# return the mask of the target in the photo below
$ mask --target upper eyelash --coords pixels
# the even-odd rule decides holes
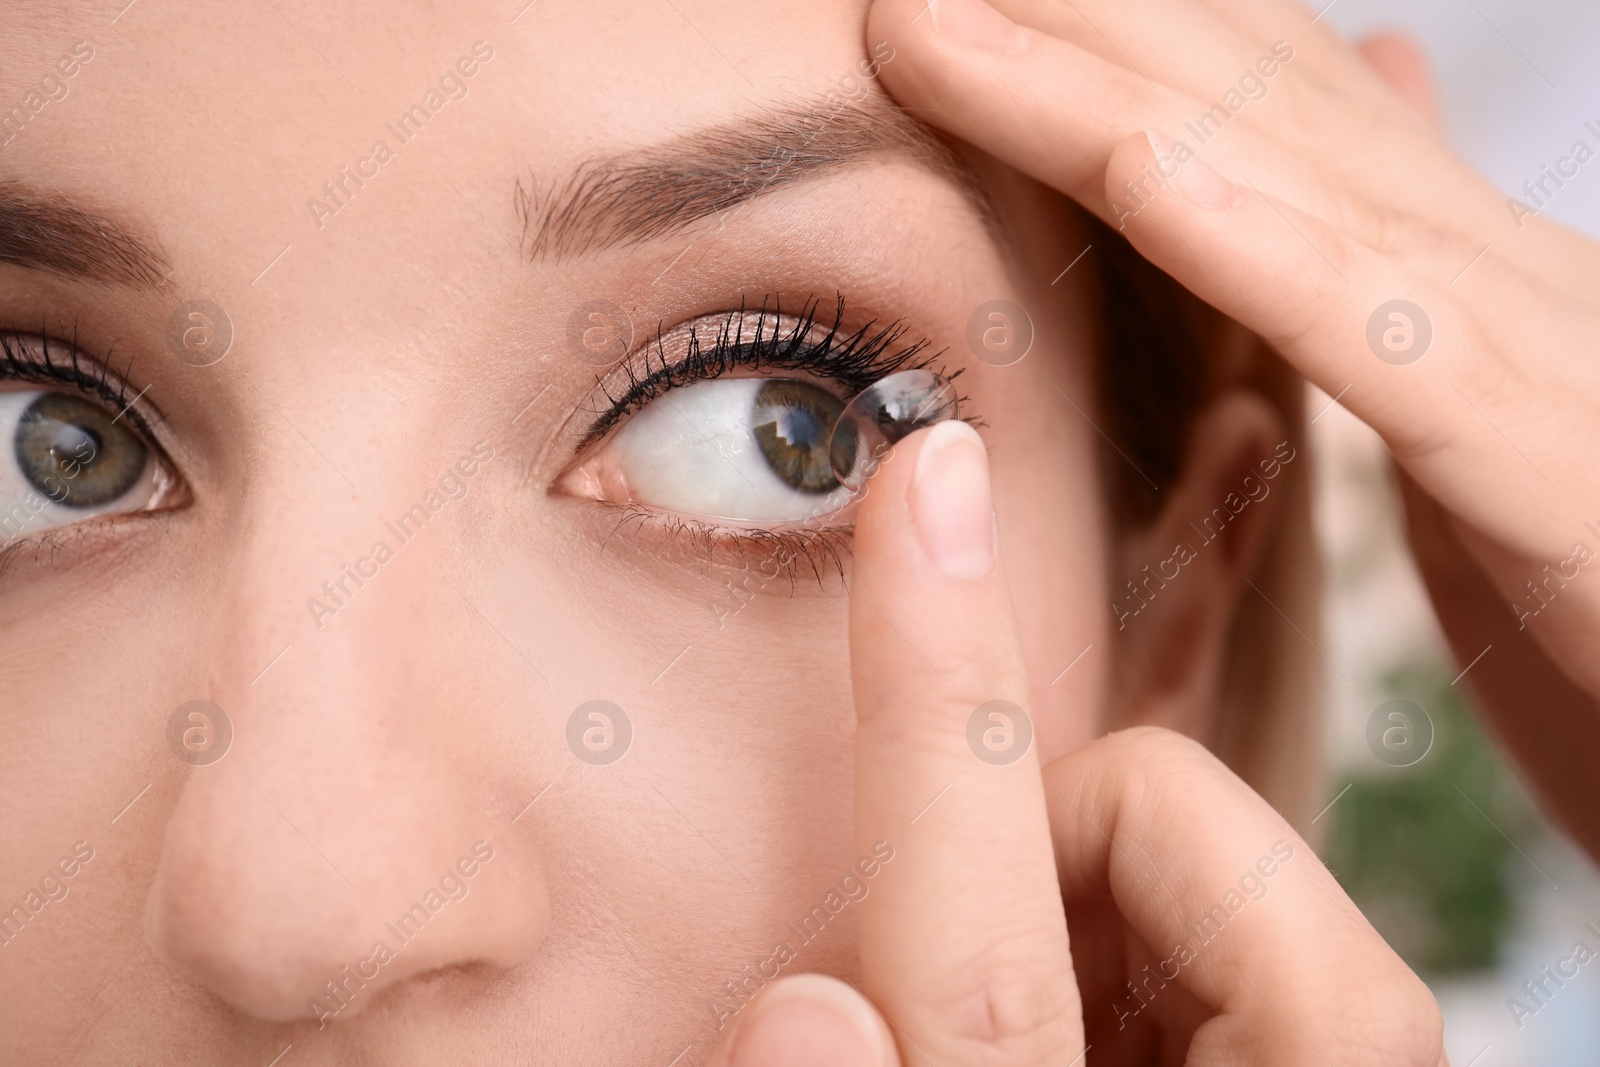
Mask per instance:
[[[64,359],[56,357],[61,342],[54,341],[48,333],[41,330],[40,334],[25,337],[14,331],[0,332],[0,381],[19,381],[45,385],[67,385],[102,401],[116,411],[125,414],[149,441],[154,442],[153,424],[130,403],[128,379],[110,370],[109,361],[86,357],[74,340],[66,345],[67,354]],[[37,342],[37,352],[30,342]],[[161,421],[158,410],[156,423]],[[127,369],[131,371],[131,359]]]
[[[900,346],[907,329],[900,319],[881,327],[873,319],[849,334],[843,329],[844,299],[839,295],[832,321],[820,337],[811,336],[818,326],[819,300],[808,299],[797,321],[788,329],[779,330],[780,308],[763,300],[749,340],[745,340],[746,305],[727,315],[710,349],[701,346],[697,330],[691,326],[686,356],[673,362],[667,359],[662,329],[658,326],[654,365],[647,348],[641,366],[626,362],[622,371],[626,376],[618,396],[603,382],[601,387],[610,406],[584,431],[579,450],[609,434],[618,422],[664,392],[700,380],[716,378],[736,368],[809,371],[841,384],[852,397],[894,372],[930,367],[944,352],[927,353],[929,342],[924,339]],[[947,381],[959,376],[960,370],[942,377]]]

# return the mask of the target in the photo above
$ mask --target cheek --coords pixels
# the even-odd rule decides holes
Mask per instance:
[[[704,978],[708,992],[771,954],[776,933],[851,864],[854,716],[849,679],[846,602],[836,577],[820,589],[809,576],[752,582],[720,630],[710,606],[741,571],[686,557],[629,554],[620,535],[605,552],[574,533],[570,544],[545,545],[538,558],[497,560],[495,572],[517,601],[550,609],[548,626],[512,635],[555,683],[548,689],[535,681],[541,745],[556,758],[526,777],[537,785],[560,777],[557,786],[517,824],[545,849],[554,911],[585,916],[570,928],[551,932],[574,954],[614,936],[620,919],[630,951],[653,973],[674,969]],[[591,765],[567,751],[562,726],[580,702],[599,697],[619,704],[631,719],[630,749],[613,765]],[[596,884],[615,913],[592,914]],[[599,1001],[615,996],[596,978],[588,991]],[[826,962],[820,947],[800,969],[816,969]]]

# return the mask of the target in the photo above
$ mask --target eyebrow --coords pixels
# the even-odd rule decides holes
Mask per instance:
[[[991,227],[997,213],[973,170],[944,139],[891,103],[871,98],[862,103],[840,103],[830,96],[810,104],[786,105],[721,125],[704,128],[634,152],[584,162],[563,182],[547,185],[518,179],[515,194],[523,229],[523,248],[530,259],[573,257],[613,247],[635,245],[657,239],[772,192],[867,159],[902,157],[920,164],[956,186]]]
[[[107,217],[91,213],[60,193],[42,191],[17,181],[0,181],[0,262],[71,278],[156,289],[165,287],[170,268],[162,253]]]

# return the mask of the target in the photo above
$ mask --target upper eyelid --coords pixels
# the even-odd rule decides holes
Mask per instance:
[[[9,329],[0,331],[0,382],[19,381],[37,385],[67,387],[103,403],[120,417],[127,417],[151,446],[162,452],[155,429],[165,421],[165,415],[154,401],[147,399],[148,388],[135,392],[127,375],[132,369],[131,358],[125,372],[119,373],[111,365],[109,356],[102,358],[85,351],[76,341],[66,342],[45,332],[34,333]],[[56,352],[63,346],[66,350],[64,361],[57,359]],[[32,344],[39,347],[37,355],[30,350]]]
[[[844,301],[841,295],[830,322],[818,318],[819,301],[813,298],[804,302],[800,316],[784,315],[780,308],[763,305],[703,316],[673,328],[673,332],[689,327],[688,355],[674,361],[666,357],[663,338],[671,335],[658,329],[655,341],[642,346],[643,374],[632,352],[618,368],[628,377],[621,396],[614,396],[602,380],[601,387],[609,409],[600,413],[583,434],[576,450],[580,453],[612,431],[628,415],[670,389],[721,376],[739,365],[757,369],[808,371],[818,377],[843,384],[852,395],[895,371],[934,366],[945,350],[929,353],[930,343],[926,338],[905,343],[909,329],[900,318],[883,325],[872,318],[850,329],[845,326]],[[721,321],[712,345],[699,344],[699,327]],[[783,332],[775,327],[757,336],[756,331],[767,318],[792,324]],[[758,317],[747,338],[744,331],[744,317]],[[711,372],[696,359],[708,351]],[[658,356],[652,368],[649,354],[653,346]],[[943,379],[957,376],[934,369]],[[729,330],[737,320],[739,333]],[[753,359],[749,347],[758,346]]]

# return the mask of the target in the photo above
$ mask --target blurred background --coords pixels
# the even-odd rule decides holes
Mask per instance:
[[[1329,585],[1324,652],[1352,684],[1330,675],[1331,805],[1319,819],[1323,859],[1377,928],[1430,984],[1442,1005],[1452,1067],[1593,1067],[1600,1062],[1600,960],[1583,968],[1540,1007],[1521,987],[1583,942],[1600,953],[1600,939],[1583,928],[1591,920],[1600,929],[1600,871],[1544,821],[1473,719],[1453,664],[1403,544],[1401,516],[1383,446],[1371,432],[1335,403],[1312,426],[1317,458],[1317,508]],[[1600,140],[1582,127],[1587,120],[1600,127],[1600,5],[1593,0],[1333,0],[1309,0],[1338,31],[1353,39],[1378,30],[1403,29],[1424,45],[1433,61],[1449,136],[1469,161],[1510,196],[1581,138],[1600,150]],[[1432,749],[1411,767],[1392,767],[1377,759],[1367,741],[1367,723],[1379,706],[1398,697],[1425,709],[1436,731]],[[1545,216],[1600,238],[1600,161],[1595,161],[1549,200]],[[1540,1009],[1515,1019],[1508,998]],[[1316,414],[1330,398],[1313,389],[1310,411]]]

